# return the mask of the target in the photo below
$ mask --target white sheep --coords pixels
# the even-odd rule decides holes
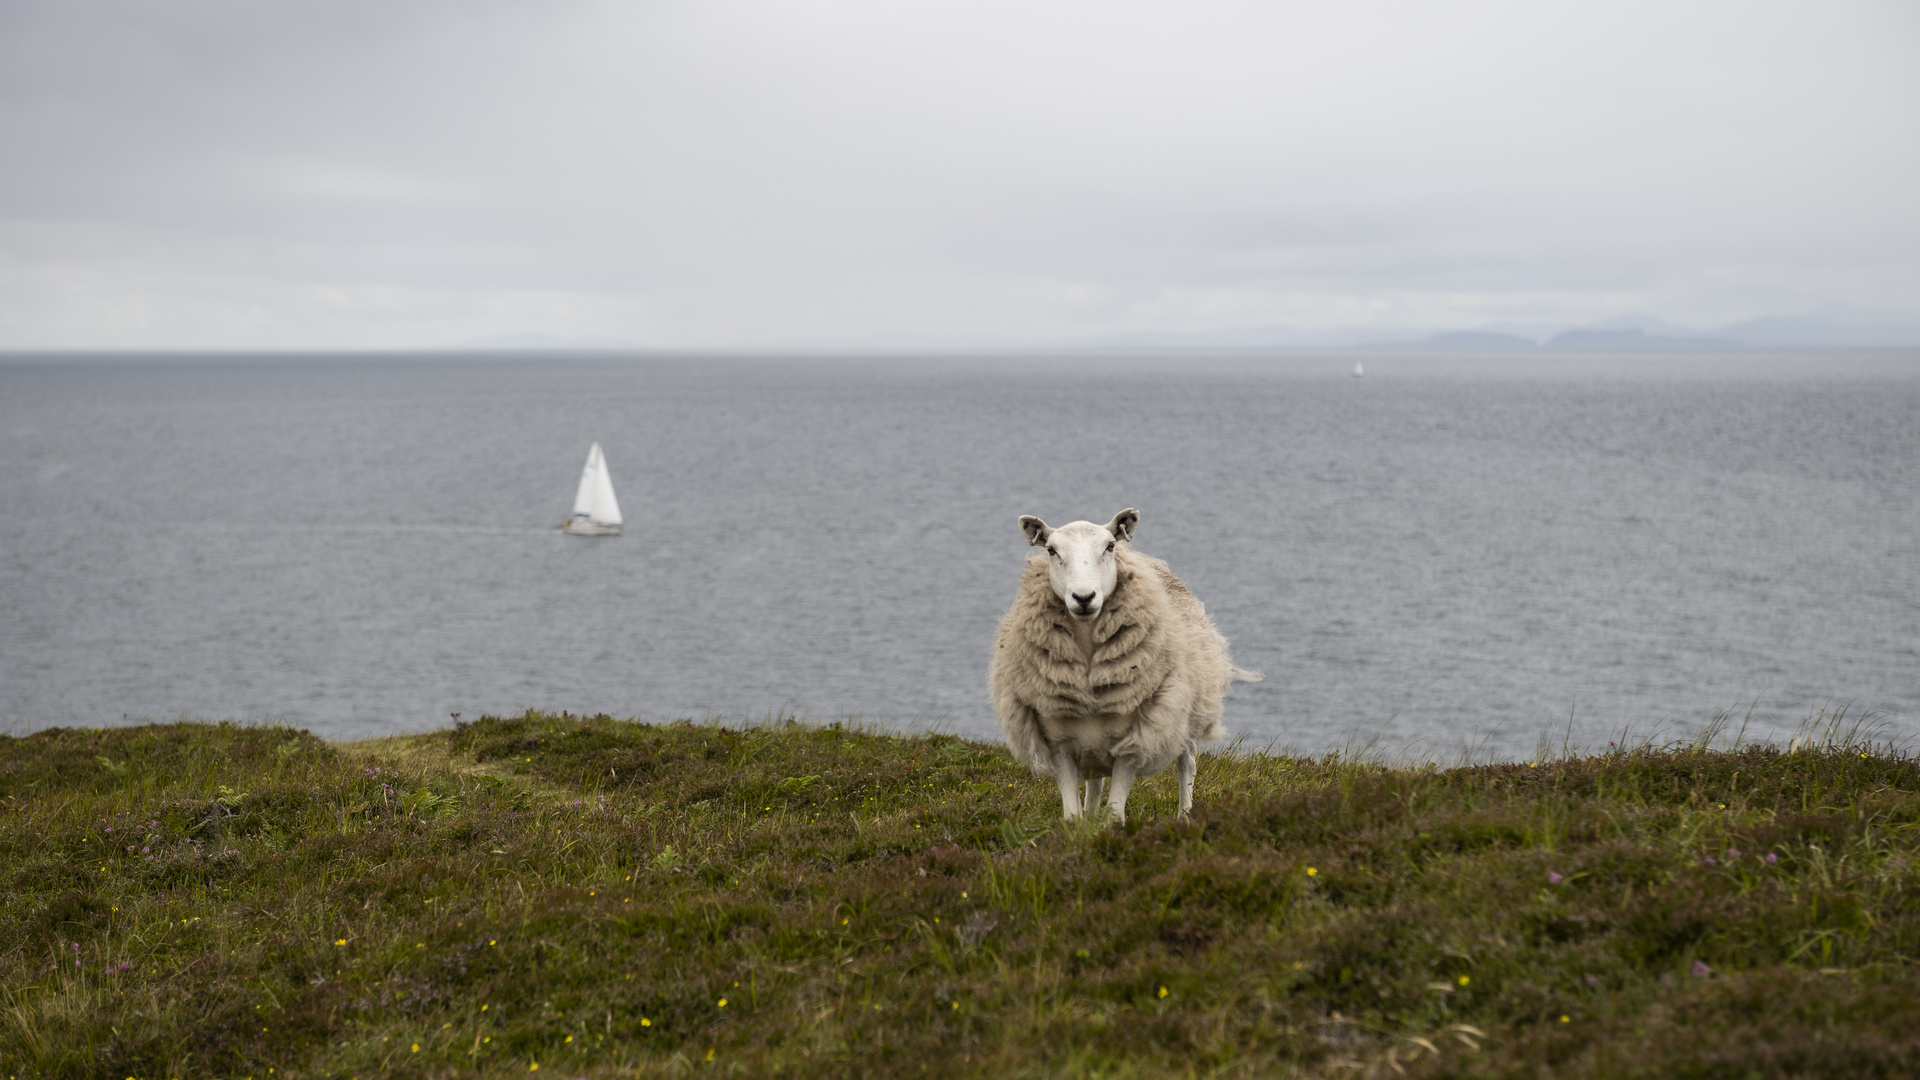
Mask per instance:
[[[1009,750],[1038,775],[1052,775],[1059,785],[1065,818],[1073,819],[1100,800],[1103,777],[1112,776],[1109,804],[1115,821],[1122,821],[1133,780],[1154,775],[1176,760],[1179,764],[1179,814],[1190,811],[1197,744],[1222,737],[1222,699],[1231,681],[1258,681],[1262,676],[1233,667],[1226,643],[1199,602],[1160,560],[1133,552],[1129,546],[1139,515],[1129,507],[1103,526],[1080,520],[1054,530],[1034,515],[1018,519],[1030,545],[1045,545],[1045,554],[1030,557],[1014,603],[1001,622],[988,681]]]

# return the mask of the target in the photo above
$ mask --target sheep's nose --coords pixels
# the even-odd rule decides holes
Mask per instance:
[[[1090,593],[1084,594],[1074,593],[1073,598],[1079,608],[1085,609],[1090,607],[1098,593]]]

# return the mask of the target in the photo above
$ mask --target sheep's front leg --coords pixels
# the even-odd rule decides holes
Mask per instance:
[[[1117,759],[1113,763],[1111,779],[1111,793],[1109,797],[1109,805],[1114,821],[1119,824],[1125,824],[1125,808],[1136,774],[1136,767],[1130,762]]]
[[[1078,818],[1082,812],[1080,797],[1080,780],[1077,762],[1071,755],[1056,749],[1053,755],[1054,772],[1063,803],[1063,817],[1068,820]]]
[[[1084,781],[1082,795],[1082,805],[1086,811],[1090,813],[1103,801],[1105,784],[1105,778],[1089,778]]]
[[[1194,749],[1190,744],[1181,754],[1178,760],[1179,797],[1178,818],[1188,818],[1191,809],[1193,788],[1197,765]]]

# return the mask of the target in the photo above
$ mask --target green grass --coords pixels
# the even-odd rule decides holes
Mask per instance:
[[[243,1077],[542,1075],[1215,1076],[1887,1077],[1920,1075],[1920,763],[1903,754],[1827,738],[1810,747],[1654,748],[1525,764],[1392,768],[1364,760],[1233,754],[1203,759],[1193,820],[1174,821],[1171,775],[1140,785],[1126,826],[1060,826],[1054,786],[1024,774],[1001,749],[942,735],[906,737],[842,727],[650,725],[532,713],[417,737],[335,746],[286,727],[179,724],[0,737],[0,1077]]]

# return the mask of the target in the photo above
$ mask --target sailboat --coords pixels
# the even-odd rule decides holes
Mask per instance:
[[[591,445],[578,486],[571,517],[562,524],[563,531],[577,535],[620,535],[622,526],[622,516],[611,483],[604,456],[599,443],[595,441]]]
[[[1364,371],[1361,362],[1356,361],[1352,373],[1352,377],[1359,378],[1364,376]]]

